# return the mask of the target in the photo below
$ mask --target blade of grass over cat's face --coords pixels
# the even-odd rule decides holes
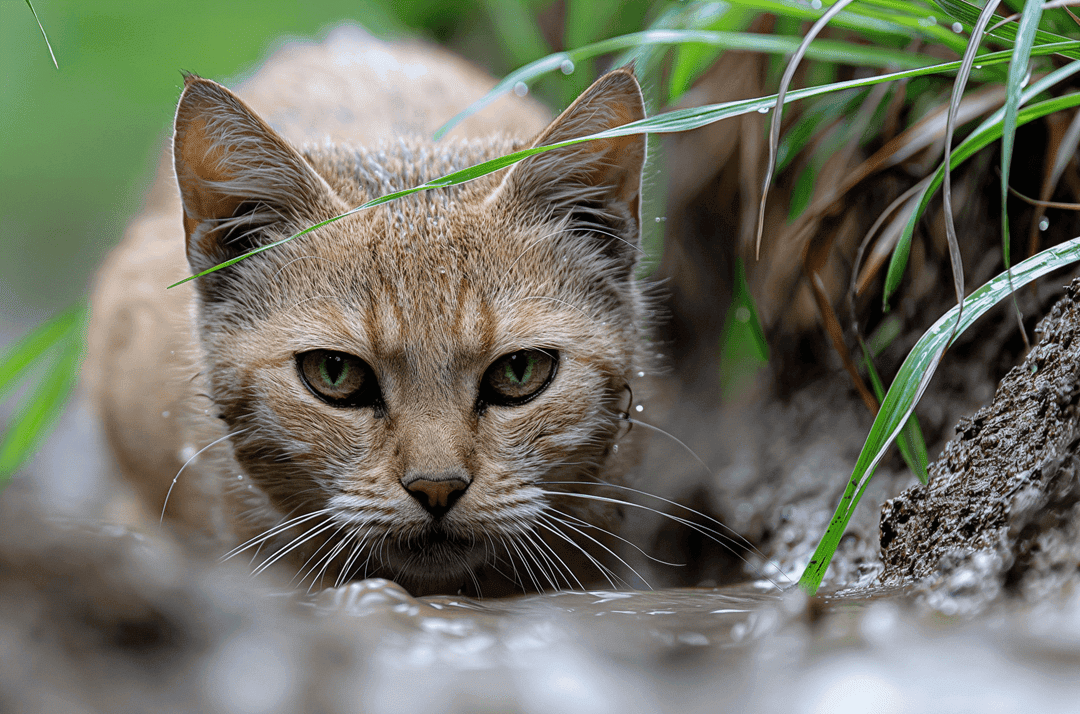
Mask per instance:
[[[1080,238],[1076,238],[1046,250],[1014,266],[1011,282],[1008,274],[1003,273],[976,290],[964,300],[964,309],[961,317],[958,305],[944,315],[920,338],[903,363],[883,401],[859,456],[851,477],[826,531],[800,579],[800,587],[812,595],[816,592],[858,502],[884,453],[903,428],[933,375],[934,367],[949,345],[978,318],[1011,294],[1010,286],[1017,289],[1050,272],[1080,260]]]
[[[898,288],[905,269],[915,226],[928,205],[934,193],[944,180],[944,163],[922,191],[917,210],[911,214],[897,243],[890,260],[883,297],[884,310],[888,310],[889,300]],[[962,142],[950,156],[950,165],[953,169],[980,150],[1002,136],[1003,127],[1004,107],[993,113]],[[1041,102],[1020,110],[1017,116],[1017,127],[1040,117],[1080,105],[1080,94],[1070,94]],[[1025,89],[1021,96],[1021,104],[1080,71],[1080,61],[1075,61],[1044,76]]]
[[[691,43],[703,44],[730,50],[741,50],[783,55],[795,52],[802,44],[799,38],[747,33],[719,31],[658,29],[645,31],[608,39],[576,49],[551,54],[510,73],[488,93],[446,123],[435,132],[434,139],[439,140],[460,122],[484,108],[519,85],[527,83],[545,74],[569,67],[586,59],[614,51],[652,45],[681,45]],[[912,68],[926,66],[935,62],[933,57],[886,48],[865,46],[841,41],[822,40],[806,48],[807,57],[818,60],[859,66]]]
[[[727,118],[743,115],[756,111],[764,112],[776,106],[777,95],[765,97],[670,111],[592,135],[540,147],[525,149],[431,180],[424,184],[376,198],[352,209],[283,239],[260,247],[175,283],[170,288],[180,285],[275,247],[319,228],[363,210],[423,191],[461,184],[508,167],[526,158],[543,152],[593,140],[647,133],[675,133],[699,128]],[[869,86],[911,77],[948,73],[959,69],[961,62],[948,62],[930,66],[791,91],[786,96],[785,103],[838,91]],[[1063,49],[1080,49],[1080,40],[1052,45],[1035,45],[1031,55],[1051,54]],[[1009,62],[1011,51],[984,54],[977,59],[984,66]]]

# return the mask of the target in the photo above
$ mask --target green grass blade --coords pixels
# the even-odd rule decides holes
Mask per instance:
[[[979,288],[964,300],[964,309],[957,323],[960,306],[955,306],[942,316],[920,339],[906,358],[890,388],[875,419],[841,499],[825,533],[800,579],[799,586],[812,595],[816,592],[859,500],[885,451],[900,431],[924,392],[933,374],[933,369],[949,345],[978,318],[1011,294],[1010,285],[1015,290],[1052,271],[1080,260],[1080,237],[1048,249],[1016,265],[1010,282],[1008,273],[1003,273]]]
[[[893,13],[876,10],[870,3],[858,3],[847,8],[830,22],[831,26],[855,31],[878,43],[888,38],[898,38],[910,41],[916,34],[960,53],[965,45],[964,41],[954,35],[946,28],[921,22],[925,18],[908,13]],[[823,10],[815,10],[805,4],[788,0],[727,0],[732,6],[748,8],[755,11],[803,21],[815,21],[821,16]],[[920,7],[904,4],[913,10]]]
[[[56,69],[58,69],[58,64],[53,49],[35,9],[30,0],[26,0],[26,3],[31,11],[38,26]]]
[[[784,99],[793,80],[796,69],[808,50],[811,43],[830,21],[854,0],[837,0],[814,24],[808,31],[790,60],[781,79],[772,119],[770,125],[766,171],[761,193],[755,243],[755,255],[759,255],[765,222],[766,201],[776,165],[776,155],[780,137]]]
[[[928,455],[922,431],[916,415],[913,411],[911,415],[907,420],[897,439],[897,445],[905,462],[910,470],[914,473],[920,482],[924,484],[928,482]],[[868,346],[860,340],[865,365],[876,397],[879,402],[883,401],[886,393],[883,383],[877,370]]]
[[[79,331],[68,331],[63,343],[63,348],[54,359],[47,362],[47,373],[8,427],[0,444],[0,492],[6,486],[17,469],[30,457],[47,434],[63,410],[69,395],[77,379],[83,352],[83,343]]]
[[[889,300],[898,288],[906,267],[911,241],[915,226],[944,177],[944,164],[942,164],[922,192],[917,209],[911,215],[893,251],[888,269],[883,297],[884,310],[888,310]],[[965,160],[1001,136],[1003,128],[1004,107],[994,112],[959,145],[950,157],[950,166],[954,169]],[[1078,105],[1080,94],[1070,94],[1042,102],[1018,112],[1017,126],[1049,114]],[[1080,71],[1080,61],[1074,61],[1044,76],[1025,89],[1021,96],[1021,104],[1047,89]]]
[[[980,6],[961,0],[933,0],[933,2],[947,14],[968,27],[974,26],[982,10]],[[1017,37],[1018,27],[1013,23],[1006,23],[997,27],[990,34],[993,38],[1011,45]],[[1040,44],[1054,43],[1069,40],[1069,37],[1041,30],[1035,30],[1035,39]],[[1060,53],[1073,59],[1080,59],[1080,53],[1073,50],[1066,50]],[[995,14],[991,19],[994,24],[998,24],[1003,18]]]
[[[0,358],[0,398],[2,398],[22,380],[28,368],[35,364],[44,354],[66,339],[84,323],[86,310],[85,305],[79,304],[68,309],[55,316],[31,332],[10,348]]]
[[[546,146],[526,149],[439,177],[421,185],[379,197],[278,241],[260,247],[181,280],[168,287],[173,288],[231,265],[252,256],[281,245],[317,229],[363,210],[423,191],[461,184],[508,167],[526,158],[550,150],[598,139],[649,133],[674,133],[698,128],[724,119],[757,111],[767,111],[776,105],[777,95],[766,97],[670,111],[599,133]],[[905,78],[950,72],[959,69],[960,62],[948,62],[920,68],[833,83],[829,85],[795,90],[788,94],[785,103],[842,90],[865,87]],[[985,65],[1005,63],[1011,58],[1011,52],[998,52],[981,56],[978,60]],[[1050,54],[1063,47],[1080,47],[1080,40],[1051,46],[1036,46],[1031,53]]]
[[[1035,40],[1035,36],[1042,13],[1042,0],[1028,0],[1024,5],[1017,33],[1017,41],[1013,49],[1013,58],[1010,63],[1006,88],[1006,98],[1002,138],[1001,167],[1001,211],[1003,251],[1004,264],[1007,270],[1011,265],[1010,253],[1010,239],[1007,206],[1009,178],[1015,135],[1017,114],[1020,106],[1024,80],[1027,76],[1030,52]]]
[[[596,56],[618,50],[636,48],[647,45],[678,45],[694,43],[732,50],[741,50],[783,55],[795,52],[801,45],[801,38],[772,36],[752,33],[694,30],[658,29],[633,33],[605,40],[572,50],[551,54],[522,67],[506,76],[488,93],[451,119],[434,133],[434,140],[440,139],[464,119],[481,110],[522,83],[526,84],[542,75],[562,68],[565,63],[575,64]],[[868,67],[920,68],[933,65],[935,61],[934,57],[885,48],[873,47],[835,40],[819,40],[806,49],[806,56],[816,60]]]
[[[743,261],[739,257],[736,261],[732,300],[723,327],[720,349],[720,375],[722,398],[726,400],[737,398],[751,382],[756,374],[767,364],[769,351],[762,326],[746,279]]]

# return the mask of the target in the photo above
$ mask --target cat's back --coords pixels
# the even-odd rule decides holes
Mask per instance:
[[[194,294],[191,283],[169,290],[165,288],[188,275],[181,207],[169,152],[165,153],[142,212],[128,226],[122,241],[101,267],[93,293],[85,378],[111,446],[123,470],[147,504],[162,504],[178,472],[200,449],[224,435],[215,419],[192,418],[210,405],[200,402],[197,344],[191,332]],[[371,146],[405,136],[426,136],[493,86],[494,80],[480,69],[442,49],[414,41],[387,43],[375,39],[357,27],[341,27],[321,43],[295,42],[283,47],[236,89],[245,102],[294,145],[353,144]],[[484,137],[498,134],[529,138],[543,129],[550,116],[538,103],[510,95],[462,123],[452,134],[461,137]],[[216,531],[214,479],[199,479],[200,466],[221,458],[210,451],[199,456],[169,495],[169,514],[209,532]]]

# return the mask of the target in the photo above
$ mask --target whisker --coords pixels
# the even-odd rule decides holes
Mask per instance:
[[[541,518],[536,522],[542,527],[561,538],[582,552],[608,582],[613,589],[618,589],[619,585],[614,581],[617,580],[625,586],[629,587],[628,583],[612,570],[601,562],[580,544],[560,531],[554,526],[559,524],[559,521],[553,521],[549,523],[549,518],[543,517],[547,514],[541,514]]]
[[[647,586],[651,591],[652,587],[645,578],[638,573],[634,568],[621,557],[597,539],[579,529],[572,524],[565,521],[557,521],[562,525],[585,537],[599,546],[607,552],[619,562],[625,566]],[[550,519],[552,517],[548,514],[544,514]]]
[[[688,452],[705,470],[713,478],[713,473],[706,463],[686,444],[672,434],[656,426],[625,415],[620,415],[620,419],[622,419],[633,425],[640,425],[668,437]]]
[[[291,552],[316,536],[336,526],[338,524],[331,519],[327,519],[327,522],[315,528],[309,530],[306,535],[299,536],[256,568],[252,575],[257,576]]]
[[[223,562],[235,556],[254,545],[262,543],[285,530],[317,517],[330,513],[332,509],[322,509],[322,510],[306,513],[291,519],[285,521],[250,539],[244,543],[237,546],[224,555],[219,558],[219,562]]]
[[[541,491],[546,495],[553,496],[567,496],[628,506],[651,512],[679,523],[683,524],[726,548],[746,565],[755,569],[763,578],[767,580],[779,591],[784,589],[742,555],[735,548],[735,544],[732,538],[700,524],[644,505],[618,499],[590,494],[585,494],[570,492]]]
[[[556,485],[592,485],[624,490],[643,496],[655,499],[684,510],[696,516],[709,521],[730,534],[723,537],[731,539],[735,544],[740,544],[766,562],[772,564],[771,560],[764,555],[754,544],[737,531],[719,520],[707,514],[675,501],[638,489],[618,484],[611,483],[595,477],[596,481],[546,481],[545,483]],[[780,573],[780,568],[773,564]],[[789,584],[793,584],[789,579]]]
[[[638,551],[641,555],[650,560],[659,564],[672,567],[685,567],[687,563],[676,563],[665,561],[649,554],[640,547],[631,541],[609,530],[562,511],[549,506],[549,511],[562,517],[570,519],[574,522],[583,527],[595,529],[628,545]]]
[[[181,474],[187,466],[208,449],[229,438],[243,433],[250,430],[250,427],[234,432],[226,434],[203,447],[193,455],[183,464],[174,477],[167,492],[159,519],[159,523],[163,521],[164,516],[168,501],[175,486]]]

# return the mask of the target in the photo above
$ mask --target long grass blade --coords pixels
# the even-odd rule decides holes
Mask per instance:
[[[648,133],[672,133],[691,130],[725,119],[775,107],[778,95],[670,111],[595,134],[550,145],[525,149],[433,179],[421,185],[375,198],[363,204],[285,238],[260,247],[181,280],[168,287],[173,288],[239,262],[249,257],[274,248],[317,229],[363,210],[423,191],[461,184],[508,167],[526,158],[544,152],[593,140]],[[960,62],[948,62],[931,66],[839,82],[788,92],[785,103],[842,90],[864,87],[911,77],[945,73],[959,69]],[[1048,46],[1036,46],[1031,54],[1049,54],[1064,48],[1080,48],[1080,40]],[[1011,56],[1011,52],[999,52],[980,56],[979,61],[984,65],[1006,63]]]
[[[1009,66],[1007,85],[1007,93],[1003,123],[1001,161],[1001,212],[1003,253],[1004,265],[1008,271],[1011,264],[1010,238],[1007,205],[1010,172],[1016,128],[1016,120],[1020,105],[1023,84],[1029,72],[1028,68],[1030,52],[1035,40],[1035,35],[1042,12],[1042,0],[1028,0],[1024,5],[1017,34],[1017,41],[1013,49],[1013,58]]]
[[[962,0],[932,0],[945,13],[969,27],[974,26],[983,9],[979,6]],[[1016,40],[1018,28],[1011,23],[1001,23],[1002,17],[995,14],[991,19],[997,25],[991,33],[996,39],[1010,44]],[[1043,30],[1036,30],[1035,39],[1040,44],[1054,43],[1068,40],[1068,37]],[[1073,59],[1080,59],[1080,53],[1067,49],[1060,54]]]
[[[782,112],[784,101],[798,65],[806,54],[810,45],[828,22],[854,0],[838,0],[810,28],[789,62],[780,83],[772,119],[768,144],[768,158],[765,178],[763,184],[759,207],[755,246],[755,255],[760,256],[760,246],[764,229],[766,202],[776,163],[776,154],[780,136]]]
[[[896,439],[928,385],[941,356],[950,344],[978,318],[1011,294],[1010,287],[1017,289],[1050,272],[1080,260],[1080,238],[1076,238],[1046,250],[1016,265],[1011,280],[1005,272],[982,286],[965,299],[963,314],[958,305],[943,315],[917,342],[902,365],[887,394],[861,451],[851,477],[826,531],[799,581],[800,586],[811,595],[816,592],[862,494],[887,448]]]
[[[670,45],[701,44],[729,50],[737,50],[776,54],[789,54],[798,50],[803,43],[797,38],[738,32],[695,30],[655,29],[615,37],[571,50],[551,54],[522,67],[506,76],[492,90],[455,116],[436,131],[433,138],[438,141],[459,123],[487,106],[519,85],[528,83],[543,75],[609,52],[651,45]],[[805,49],[806,56],[812,59],[858,66],[916,68],[930,65],[935,62],[933,57],[888,48],[872,47],[842,41],[820,40]]]

